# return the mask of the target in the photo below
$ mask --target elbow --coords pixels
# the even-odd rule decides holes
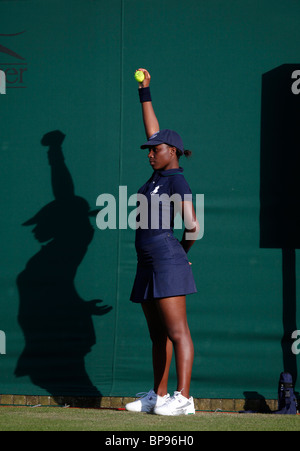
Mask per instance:
[[[200,239],[200,225],[197,219],[190,224],[187,226],[186,227],[186,238],[189,240],[195,241],[199,239]]]

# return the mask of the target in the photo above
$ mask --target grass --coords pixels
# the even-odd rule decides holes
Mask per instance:
[[[0,407],[0,431],[116,431],[139,431],[166,432],[171,431],[175,432],[186,431],[300,431],[300,415],[267,415],[257,414],[213,413],[197,412],[195,416],[179,417],[164,417],[152,415],[131,413],[124,411],[46,407]]]

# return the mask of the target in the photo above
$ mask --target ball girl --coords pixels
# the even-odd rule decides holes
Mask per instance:
[[[136,247],[138,260],[137,271],[131,297],[131,302],[140,303],[148,325],[152,346],[154,384],[153,388],[135,401],[126,405],[128,411],[154,413],[160,415],[186,415],[195,413],[194,401],[190,394],[190,387],[194,355],[194,348],[187,319],[186,304],[186,295],[197,292],[192,271],[187,254],[197,238],[199,227],[192,201],[191,190],[183,175],[183,170],[179,165],[179,160],[183,155],[189,157],[191,152],[184,149],[181,137],[174,131],[167,129],[161,130],[153,107],[150,90],[151,77],[147,69],[138,69],[145,74],[144,82],[139,83],[139,93],[147,141],[141,148],[148,150],[148,159],[153,171],[152,176],[138,192],[148,199],[148,215],[149,227],[136,229]],[[175,354],[177,378],[177,388],[172,397],[168,393],[168,379],[173,350]],[[178,211],[181,212],[185,227],[181,243],[173,235],[174,219]],[[161,201],[154,204],[155,197],[166,193],[170,197],[174,195],[180,196],[180,202],[169,202],[166,207]]]

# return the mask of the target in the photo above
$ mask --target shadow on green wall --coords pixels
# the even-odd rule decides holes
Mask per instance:
[[[27,226],[34,226],[33,233],[36,240],[42,244],[41,250],[29,260],[24,270],[17,276],[17,285],[20,299],[18,320],[24,334],[25,347],[18,361],[15,373],[16,377],[29,376],[34,384],[44,389],[53,396],[71,395],[76,396],[101,396],[100,392],[93,384],[86,371],[84,359],[96,342],[96,336],[92,319],[92,315],[105,315],[112,309],[109,305],[99,306],[100,300],[84,301],[77,292],[74,283],[77,270],[87,252],[94,235],[94,230],[88,218],[97,212],[91,212],[86,200],[76,195],[71,175],[65,163],[62,148],[65,135],[58,130],[44,135],[41,144],[48,147],[48,157],[51,170],[52,187],[55,200],[44,207],[32,218],[22,225]]]
[[[292,333],[297,330],[296,317],[296,254],[295,249],[300,249],[300,225],[299,214],[300,184],[299,169],[300,163],[299,140],[300,106],[300,96],[299,81],[295,80],[295,75],[300,69],[300,64],[287,64],[276,68],[263,75],[262,80],[261,144],[260,198],[261,202],[260,221],[260,248],[282,249],[283,306],[283,334],[281,342],[283,357],[283,367],[284,371],[291,373],[295,385],[297,378],[297,365],[296,356],[292,351]]]

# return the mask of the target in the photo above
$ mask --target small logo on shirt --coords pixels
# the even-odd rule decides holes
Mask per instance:
[[[151,196],[157,194],[159,189],[161,186],[162,185],[157,185],[159,186],[156,186],[154,190],[150,193]]]

